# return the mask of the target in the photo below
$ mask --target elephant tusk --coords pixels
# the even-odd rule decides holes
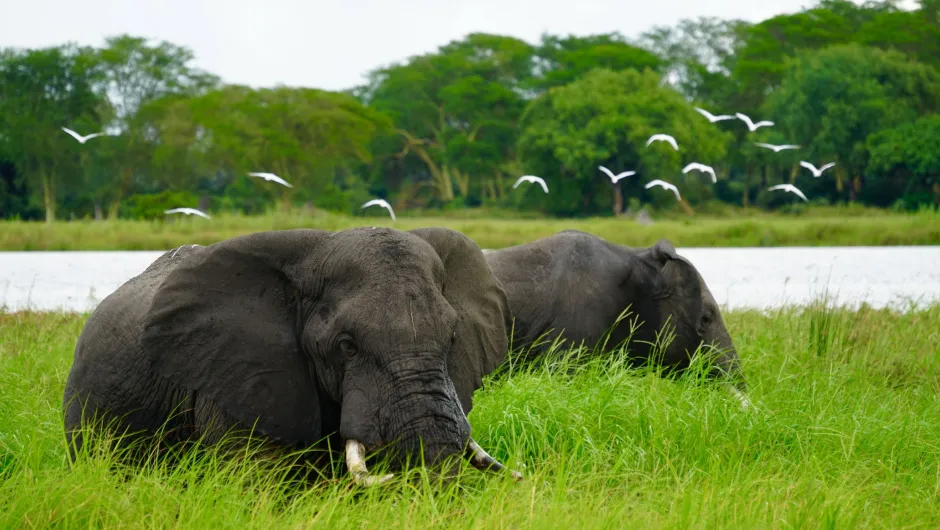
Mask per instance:
[[[492,457],[484,450],[471,438],[468,447],[468,452],[470,455],[471,464],[478,469],[482,471],[492,470],[497,471],[502,471],[506,469],[503,465]],[[517,481],[522,479],[523,475],[517,471],[511,471],[511,476]]]
[[[374,476],[369,473],[365,463],[365,446],[360,442],[350,438],[346,443],[345,451],[347,467],[357,485],[369,487],[374,485],[381,484],[391,479],[394,475],[390,474],[379,476]]]
[[[752,406],[750,401],[746,395],[745,395],[738,389],[733,386],[728,386],[728,388],[738,399],[741,405],[742,409],[747,410]]]

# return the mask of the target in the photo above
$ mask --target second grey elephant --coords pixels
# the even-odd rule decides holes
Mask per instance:
[[[692,355],[702,344],[714,346],[719,353],[714,363],[714,374],[724,374],[735,379],[737,389],[744,390],[745,384],[740,372],[740,361],[717,304],[697,269],[686,259],[678,255],[670,242],[662,239],[649,248],[632,248],[611,243],[595,235],[575,230],[567,230],[527,244],[485,252],[486,259],[507,293],[514,318],[513,347],[529,348],[531,356],[544,351],[553,340],[560,338],[570,343],[594,346],[611,330],[607,345],[616,345],[630,338],[629,353],[635,359],[646,363],[651,355],[651,346],[669,318],[674,329],[674,339],[661,354],[661,364],[676,371],[689,367]],[[614,327],[619,316],[628,306],[631,313]],[[631,335],[634,316],[640,325]]]
[[[225,240],[208,246],[188,245],[166,253],[102,301],[89,318],[79,338],[64,394],[65,428],[73,458],[82,441],[78,428],[101,416],[146,438],[159,434],[167,444],[200,438],[212,444],[228,431],[251,428],[278,447],[306,449],[330,440],[332,447],[346,447],[347,467],[359,483],[374,484],[378,477],[368,475],[364,461],[365,451],[387,450],[395,467],[408,461],[432,463],[450,455],[465,453],[478,468],[502,468],[473,441],[467,416],[472,406],[472,394],[506,354],[510,319],[507,298],[476,244],[456,231],[436,227],[407,231],[361,228],[338,232],[304,229],[257,233]]]

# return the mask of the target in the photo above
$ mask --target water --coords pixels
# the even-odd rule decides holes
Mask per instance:
[[[913,247],[813,247],[761,248],[682,248],[678,252],[692,261],[705,279],[719,304],[729,308],[768,308],[783,305],[803,305],[827,292],[833,302],[853,306],[863,302],[878,307],[888,306],[904,308],[940,300],[940,246],[917,246]],[[163,252],[159,251],[65,251],[61,252],[0,252],[0,306],[9,311],[28,309],[87,311],[123,283],[143,270]]]

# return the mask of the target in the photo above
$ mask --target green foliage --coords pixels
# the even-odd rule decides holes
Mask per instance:
[[[138,194],[130,196],[122,205],[121,217],[139,220],[146,220],[161,219],[165,217],[164,211],[173,208],[186,207],[195,208],[198,203],[198,196],[188,191],[177,191],[165,190],[156,194]]]
[[[690,195],[706,196],[708,188],[700,184],[702,177],[694,172],[680,178],[684,164],[695,161],[707,164],[717,164],[725,154],[730,135],[721,132],[705,120],[676,92],[661,85],[659,75],[647,70],[643,74],[630,69],[619,73],[597,68],[574,83],[554,89],[533,101],[527,112],[520,144],[520,155],[526,172],[542,176],[548,181],[551,192],[545,197],[537,187],[519,189],[517,193],[526,197],[522,204],[540,203],[549,213],[565,215],[591,215],[612,205],[611,181],[597,169],[600,164],[616,171],[635,170],[639,175],[619,181],[625,193],[631,196],[642,195],[654,202],[676,201],[672,193],[661,189],[644,190],[642,184],[659,177],[679,185],[688,185]],[[674,136],[679,146],[679,151],[664,143],[644,144],[655,133],[666,133]]]
[[[66,45],[28,50],[0,49],[0,163],[13,163],[0,182],[0,216],[28,218],[117,218],[127,197],[177,189],[212,198],[211,207],[250,214],[304,205],[351,213],[368,197],[386,197],[398,211],[429,207],[454,215],[466,209],[521,207],[531,213],[579,216],[651,207],[660,212],[682,211],[689,215],[714,210],[716,204],[798,211],[790,196],[765,191],[770,184],[795,181],[817,204],[852,202],[909,209],[940,204],[940,190],[929,173],[896,170],[889,176],[868,161],[885,141],[879,134],[938,112],[940,33],[936,0],[922,0],[918,9],[903,11],[892,1],[823,0],[804,9],[753,23],[709,17],[681,20],[673,27],[655,27],[632,40],[618,33],[587,35],[543,35],[535,44],[504,35],[472,33],[429,52],[368,72],[366,84],[338,93],[303,87],[253,88],[227,84],[195,67],[190,49],[126,34],[109,37],[100,49]],[[744,113],[756,119],[771,117],[777,124],[751,134],[737,119],[711,124],[688,110],[694,105],[716,114]],[[600,163],[642,171],[619,186],[627,195],[606,187],[596,168]],[[528,171],[551,179],[549,197],[511,188],[513,181]],[[633,80],[642,93],[618,95],[591,76],[599,70]],[[641,131],[668,128],[683,144],[677,155],[661,143],[647,149]],[[680,178],[678,166],[693,160],[712,164],[722,178],[713,186],[696,173]],[[244,182],[248,171],[272,171],[294,184],[293,189]],[[667,191],[643,191],[639,184],[655,178],[678,181],[684,201],[672,201]],[[835,159],[837,167],[819,179],[808,178],[797,162],[808,159],[820,164]],[[59,129],[62,125],[86,134],[104,129],[116,134],[80,145]],[[800,151],[771,152],[753,145],[755,141],[802,144]],[[600,90],[596,97],[584,93],[588,86]]]
[[[940,73],[935,69],[912,61],[897,52],[887,52],[854,44],[850,44],[802,54],[789,62],[780,86],[767,100],[767,112],[790,141],[801,144],[800,156],[805,160],[835,161],[835,192],[841,191],[846,180],[853,180],[848,190],[852,197],[861,192],[861,176],[868,163],[867,139],[874,133],[913,121],[919,116],[940,110]]]
[[[455,480],[444,484],[424,468],[408,473],[379,488],[356,488],[337,462],[337,477],[305,483],[290,480],[287,459],[257,459],[247,451],[235,458],[212,451],[194,452],[176,468],[153,464],[138,469],[116,465],[113,452],[92,450],[74,466],[68,464],[62,431],[61,398],[77,335],[88,315],[24,313],[0,314],[0,485],[0,527],[103,527],[254,528],[339,527],[344,528],[640,528],[933,527],[940,516],[937,500],[940,423],[940,359],[936,354],[940,306],[902,312],[864,307],[857,311],[818,305],[810,308],[725,312],[724,317],[741,354],[754,408],[743,412],[734,396],[702,384],[699,370],[675,381],[625,367],[618,351],[578,364],[560,351],[557,359],[494,374],[476,394],[470,419],[475,440],[496,458],[525,474],[521,483],[463,466]]]

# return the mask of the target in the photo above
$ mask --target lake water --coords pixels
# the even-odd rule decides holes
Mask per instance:
[[[776,306],[805,304],[826,292],[834,302],[851,306],[864,302],[877,307],[887,306],[904,308],[940,300],[940,246],[917,246],[913,247],[808,247],[766,248],[683,248],[678,252],[692,261],[705,279],[719,304],[731,308],[768,308]],[[0,307],[7,311],[29,309],[46,311],[63,309],[77,311],[89,310],[123,283],[141,272],[163,252],[159,251],[33,251],[29,252],[0,252]]]

